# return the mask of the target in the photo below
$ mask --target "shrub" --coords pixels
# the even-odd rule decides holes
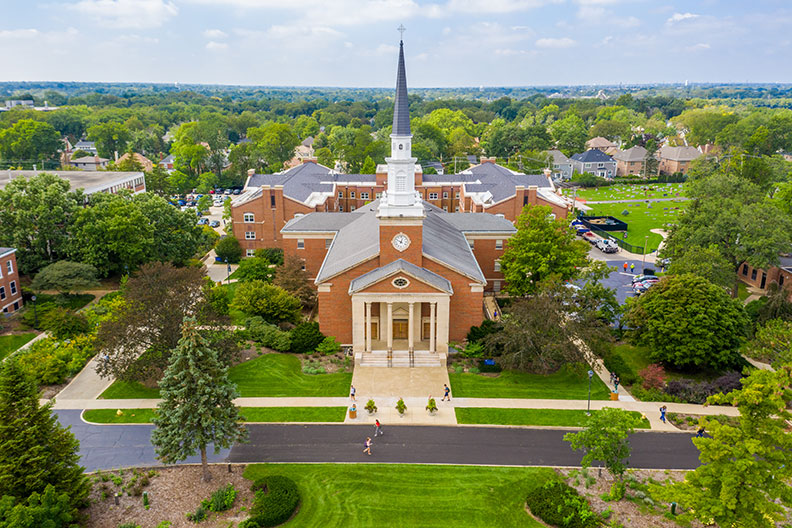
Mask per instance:
[[[294,322],[299,321],[301,306],[300,301],[281,288],[259,280],[238,283],[231,307],[253,316],[259,316],[271,323],[277,323],[285,321]]]
[[[470,367],[468,370],[468,372],[472,374],[476,374],[480,373],[480,370],[476,367]]]
[[[316,322],[304,322],[297,325],[291,332],[291,351],[295,353],[306,353],[314,351],[317,347],[323,341],[325,337],[319,329],[319,324]]]
[[[438,409],[435,398],[430,397],[428,400],[428,403],[425,409],[431,413],[436,412]]]
[[[287,521],[293,514],[299,505],[300,499],[299,492],[296,484],[288,477],[274,475],[261,478],[255,482],[251,488],[256,493],[251,510],[251,517],[241,524],[239,528],[261,528],[277,526]]]
[[[626,488],[625,481],[617,480],[612,484],[609,495],[609,499],[613,501],[620,501],[624,497]]]
[[[216,254],[224,262],[227,258],[228,263],[238,263],[242,256],[242,249],[237,239],[233,236],[228,235],[220,240],[215,247]]]
[[[305,374],[315,375],[318,374],[325,374],[326,372],[325,368],[321,364],[317,362],[308,361],[302,367],[302,372]]]
[[[341,345],[337,342],[333,336],[326,336],[322,341],[316,348],[316,352],[317,352],[323,355],[330,355],[338,353],[341,349]]]
[[[209,499],[206,499],[201,502],[202,507],[212,512],[221,512],[229,510],[233,506],[237,492],[232,483],[228,485],[215,491]]]
[[[670,395],[658,389],[650,389],[648,390],[638,385],[634,385],[630,390],[631,393],[638,401],[669,402],[683,403],[680,399]]]
[[[377,411],[377,407],[373,399],[369,399],[364,408],[367,411],[371,414]]]
[[[87,332],[90,328],[88,321],[85,316],[72,312],[64,307],[55,307],[49,311],[40,318],[42,328],[50,332],[56,339],[66,339],[78,334]]]
[[[599,525],[599,520],[596,514],[591,509],[585,498],[579,495],[575,489],[560,481],[551,481],[531,491],[527,497],[527,504],[532,513],[546,523],[561,528],[592,528]]]
[[[119,525],[118,524],[118,528],[141,528],[141,526],[139,524],[135,523],[124,523]]]
[[[284,261],[284,254],[282,249],[276,248],[262,248],[254,251],[254,257],[259,258],[265,259],[271,264],[278,266],[282,265]]]
[[[34,378],[39,385],[47,385],[63,383],[67,377],[80,371],[83,367],[94,354],[93,344],[95,339],[93,335],[83,334],[62,342],[52,338],[48,338],[37,341],[28,349],[17,355],[19,363],[25,372]]]
[[[267,259],[254,257],[248,257],[240,262],[239,268],[235,271],[235,277],[240,281],[261,280],[267,282],[271,282],[274,275],[274,270],[270,267],[270,263]]]
[[[498,373],[502,371],[502,367],[496,362],[491,365],[485,363],[486,359],[480,359],[478,362],[478,368],[480,372],[485,373]]]
[[[469,343],[478,343],[488,335],[499,332],[502,328],[501,324],[491,320],[484,320],[480,326],[472,326],[466,336]]]
[[[406,410],[406,405],[402,397],[397,402],[396,406],[396,410],[398,411],[400,415],[403,415]]]
[[[627,364],[621,356],[612,352],[605,355],[603,359],[605,367],[611,372],[614,372],[620,379],[620,383],[623,385],[632,385],[636,383],[638,379],[637,375],[633,369]]]
[[[208,514],[206,510],[203,505],[199,505],[197,509],[194,512],[188,513],[186,515],[187,520],[196,523],[202,522],[208,518]]]
[[[28,304],[21,317],[22,323],[26,326],[32,328],[41,329],[43,321],[48,312],[58,307],[55,302],[37,302],[34,310],[33,304]],[[36,325],[36,319],[38,319],[38,325]]]
[[[278,327],[267,323],[260,317],[250,317],[246,322],[247,331],[250,338],[263,346],[282,352],[288,352],[291,348],[291,333],[280,330]]]
[[[666,384],[665,393],[679,399],[681,402],[702,404],[705,403],[707,398],[713,394],[722,393],[726,394],[741,387],[740,379],[743,377],[739,372],[731,372],[721,376],[712,382],[707,381],[697,382],[691,379],[684,378],[677,380],[671,380]]]
[[[662,389],[665,384],[665,370],[660,364],[650,364],[639,372],[639,376],[642,381],[642,385],[644,389]]]

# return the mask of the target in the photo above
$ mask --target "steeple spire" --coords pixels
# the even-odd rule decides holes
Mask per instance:
[[[393,122],[393,129],[392,134],[396,136],[411,136],[410,127],[409,106],[407,90],[406,74],[403,49],[403,41],[400,40],[400,48],[398,62],[396,89]],[[401,32],[404,26],[400,26]]]

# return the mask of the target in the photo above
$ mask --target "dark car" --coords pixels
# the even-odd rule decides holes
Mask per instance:
[[[239,189],[234,189],[232,194],[237,195],[239,195],[241,192],[241,190]]]
[[[203,217],[199,219],[197,223],[199,225],[207,225],[209,224],[209,220],[207,218]]]

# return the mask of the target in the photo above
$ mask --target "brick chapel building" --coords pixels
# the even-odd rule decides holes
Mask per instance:
[[[345,210],[331,211],[330,204],[345,205],[350,202],[323,200],[320,206],[310,200],[320,192],[353,192],[344,186],[329,182],[313,183],[306,188],[287,177],[277,193],[273,193],[283,175],[270,175],[272,180],[250,192],[272,203],[270,214],[290,212],[254,225],[260,229],[273,229],[286,254],[300,257],[318,290],[318,319],[322,332],[353,348],[357,364],[365,364],[380,355],[417,354],[443,362],[450,341],[462,341],[470,327],[483,321],[483,296],[485,289],[502,280],[497,261],[509,237],[517,231],[511,220],[522,207],[522,201],[499,214],[479,211],[476,199],[468,196],[459,201],[477,212],[448,211],[426,199],[417,184],[420,180],[416,159],[411,156],[411,138],[405,69],[402,43],[399,56],[391,151],[382,185],[375,184],[373,175],[369,187],[355,186],[355,194],[367,187],[369,196]],[[342,178],[313,162],[291,170]],[[483,194],[500,197],[497,185],[477,183],[471,192],[480,198]],[[512,189],[539,178],[508,173]],[[286,193],[301,196],[305,203],[320,207],[319,212],[295,207],[296,201],[286,197]],[[526,196],[538,196],[537,185],[532,184],[519,191]],[[484,172],[505,170],[486,162]],[[243,199],[234,207],[241,212],[247,202]],[[272,226],[272,219],[286,224]]]
[[[9,248],[0,248],[0,308],[3,313],[9,313],[17,311],[22,307],[23,302],[15,254],[17,249]]]

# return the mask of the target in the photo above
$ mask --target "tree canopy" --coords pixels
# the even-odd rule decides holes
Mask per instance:
[[[31,285],[34,290],[56,290],[64,294],[77,291],[82,291],[93,287],[98,286],[97,273],[96,268],[88,264],[68,261],[58,261],[43,268],[35,277]]]

